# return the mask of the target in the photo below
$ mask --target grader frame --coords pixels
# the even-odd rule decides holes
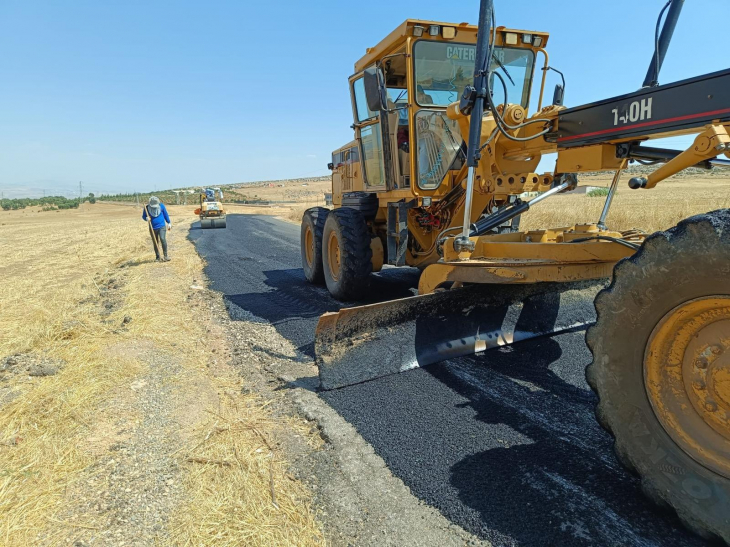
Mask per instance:
[[[617,261],[632,254],[637,247],[621,243],[622,234],[606,230],[605,215],[590,224],[508,236],[510,246],[494,229],[475,232],[475,224],[489,217],[492,210],[514,209],[515,198],[527,192],[545,192],[563,184],[561,190],[575,188],[575,179],[563,183],[576,173],[611,170],[617,174],[606,205],[611,202],[620,175],[631,159],[660,158],[667,162],[644,179],[631,179],[631,187],[648,189],[685,168],[696,165],[707,167],[724,163],[717,154],[728,154],[730,110],[721,106],[730,104],[730,70],[569,109],[554,104],[542,107],[549,61],[547,50],[548,33],[502,28],[494,29],[492,47],[526,51],[533,57],[542,54],[543,62],[537,113],[528,116],[530,90],[528,81],[522,93],[524,103],[497,106],[507,123],[521,125],[512,136],[529,140],[510,140],[499,133],[494,115],[488,114],[481,123],[479,137],[480,164],[469,181],[467,162],[459,160],[460,149],[438,185],[422,186],[428,143],[419,142],[419,113],[437,113],[443,125],[442,138],[465,138],[469,135],[471,116],[460,111],[458,101],[439,106],[418,103],[429,93],[419,83],[417,44],[425,40],[443,46],[454,55],[474,59],[478,27],[408,19],[359,61],[350,80],[356,139],[333,154],[333,203],[338,208],[351,193],[364,192],[377,195],[377,212],[370,222],[371,234],[381,240],[373,249],[373,263],[414,266],[425,269],[419,291],[422,295],[450,282],[519,282],[558,281],[604,277]],[[700,133],[687,151],[667,151],[638,145],[646,139]],[[507,259],[528,258],[530,275],[504,272]],[[556,172],[543,174],[534,172],[543,154],[557,153]],[[408,147],[393,144],[406,131]],[[467,239],[460,247],[457,230]],[[554,243],[571,243],[579,239],[583,243],[560,246]],[[429,35],[414,36],[428,28]],[[493,278],[497,266],[503,272]],[[365,109],[371,117],[361,119]],[[637,233],[630,238],[640,244]],[[389,81],[404,88],[388,86]]]

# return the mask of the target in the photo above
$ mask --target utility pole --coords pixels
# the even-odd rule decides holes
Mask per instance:
[[[140,205],[139,203],[139,192],[135,193],[136,202],[136,206],[138,209]]]
[[[79,201],[81,201],[83,189],[82,181],[79,181]]]

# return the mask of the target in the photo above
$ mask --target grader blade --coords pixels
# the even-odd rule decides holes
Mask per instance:
[[[315,349],[321,388],[329,390],[367,381],[461,356],[478,353],[524,340],[587,326],[596,321],[593,301],[598,291],[606,286],[605,281],[583,281],[570,283],[547,283],[523,285],[477,285],[444,292],[345,309],[321,316],[316,330]]]

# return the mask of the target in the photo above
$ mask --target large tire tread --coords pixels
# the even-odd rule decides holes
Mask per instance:
[[[309,282],[316,285],[320,285],[324,284],[324,269],[322,257],[322,238],[325,224],[329,209],[322,207],[313,207],[304,212],[302,220],[300,244],[301,248],[303,269],[305,277]],[[315,250],[314,252],[313,263],[310,268],[307,262],[304,246],[305,244],[305,229],[308,224],[311,228],[313,233]]]
[[[344,301],[352,301],[360,299],[366,294],[369,286],[369,277],[372,271],[372,251],[370,245],[370,235],[363,215],[357,210],[346,207],[331,210],[328,215],[327,223],[333,223],[332,229],[338,229],[341,235],[341,270],[338,282],[331,280],[326,272],[325,277],[329,291],[336,299]],[[326,225],[323,240],[323,247],[327,246],[326,237],[328,229]],[[326,248],[323,252],[323,260],[326,270],[327,254]]]
[[[642,364],[640,386],[633,388],[638,382],[635,359],[628,359],[629,353],[642,351],[652,329],[641,325],[642,313],[662,316],[676,306],[672,302],[674,286],[682,286],[677,292],[696,290],[698,297],[718,294],[717,287],[730,292],[730,210],[724,209],[688,218],[669,230],[658,232],[647,238],[638,252],[617,264],[610,285],[599,293],[595,300],[597,322],[586,332],[586,342],[594,358],[586,370],[586,379],[599,398],[596,410],[597,421],[615,438],[614,449],[619,460],[624,466],[640,476],[644,493],[659,505],[673,508],[686,527],[705,538],[721,539],[730,545],[730,479],[718,475],[700,465],[675,444],[652,413],[642,411],[641,390],[645,393]],[[690,479],[712,487],[710,501],[689,495],[686,485],[681,488],[677,483]],[[651,409],[647,396],[646,405]],[[662,305],[668,308],[662,313]]]

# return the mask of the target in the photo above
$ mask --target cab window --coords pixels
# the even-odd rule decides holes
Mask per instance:
[[[385,185],[385,179],[382,142],[380,128],[380,124],[377,123],[360,129],[360,137],[365,175],[367,185],[372,186],[381,186]]]
[[[462,167],[455,165],[460,159],[463,163],[465,156],[463,149],[463,139],[457,121],[449,119],[445,116],[443,110],[431,110],[423,109],[416,112],[415,121],[417,138],[416,145],[416,158],[418,185],[421,189],[431,190],[437,188],[441,183],[449,170]]]
[[[414,46],[414,55],[416,90],[416,102],[421,106],[431,106],[444,107],[459,100],[465,87],[473,83],[476,59],[476,46],[472,44],[449,43],[420,40]],[[505,83],[504,87],[498,77],[493,76],[490,86],[495,104],[505,103],[505,86],[507,91],[507,102],[521,105],[527,107],[534,66],[534,53],[528,49],[501,47],[494,47],[490,70],[500,76]]]
[[[353,91],[358,122],[362,122],[374,118],[378,115],[378,112],[371,111],[368,107],[365,93],[363,77],[361,77],[353,82]]]

